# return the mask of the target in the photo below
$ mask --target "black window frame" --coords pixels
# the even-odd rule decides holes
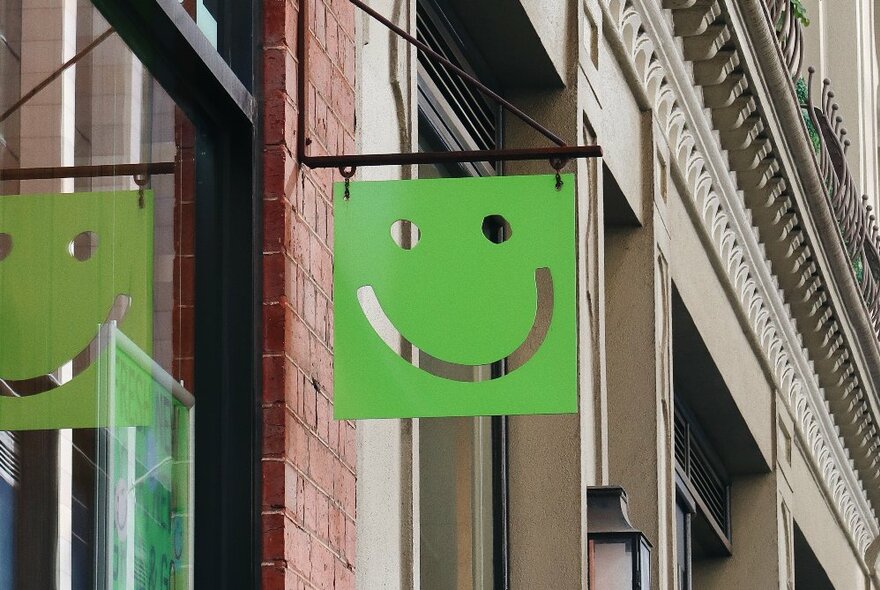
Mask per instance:
[[[196,127],[196,231],[195,380],[198,388],[195,416],[195,589],[236,590],[261,587],[260,419],[262,336],[262,205],[260,97],[261,76],[260,59],[261,2],[254,0],[221,0],[217,5],[219,48],[213,48],[177,0],[91,0],[97,8]]]

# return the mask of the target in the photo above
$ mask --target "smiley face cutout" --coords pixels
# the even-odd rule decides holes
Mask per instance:
[[[0,380],[0,430],[91,428],[98,426],[100,388],[96,360],[100,353],[99,324],[115,320],[123,332],[140,347],[149,351],[152,338],[152,251],[153,217],[152,193],[147,192],[141,208],[137,192],[88,193],[0,196]]]
[[[552,175],[352,183],[348,200],[337,186],[334,204],[334,401],[336,418],[458,416],[576,412],[576,374],[574,179],[569,175],[558,192]]]

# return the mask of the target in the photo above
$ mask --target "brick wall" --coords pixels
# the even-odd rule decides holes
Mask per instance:
[[[263,588],[267,590],[309,588],[346,590],[354,588],[355,524],[355,424],[333,421],[332,416],[332,184],[334,172],[301,169],[296,160],[297,104],[296,28],[298,3],[291,0],[264,0],[264,286],[262,519],[263,531]],[[354,8],[345,0],[310,0],[310,57],[308,130],[313,155],[354,150]]]

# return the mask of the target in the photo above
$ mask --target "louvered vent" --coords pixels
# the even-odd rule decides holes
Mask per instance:
[[[474,149],[494,149],[496,145],[497,119],[495,111],[478,91],[466,84],[461,78],[422,52],[418,52],[418,57],[421,68],[436,87],[441,96],[447,102],[452,115],[465,129],[475,142]],[[419,2],[417,6],[417,38],[435,51],[466,71],[470,70],[458,57],[440,28],[439,19],[432,19],[427,9]]]
[[[676,410],[674,432],[675,458],[681,471],[688,481],[691,491],[697,495],[702,504],[708,512],[707,517],[713,519],[719,530],[729,537],[730,524],[729,503],[729,485],[725,477],[713,465],[705,445],[685,416]]]
[[[19,480],[20,474],[20,469],[17,451],[17,442],[14,433],[5,431],[0,431],[0,479],[2,479],[12,486],[16,486]]]

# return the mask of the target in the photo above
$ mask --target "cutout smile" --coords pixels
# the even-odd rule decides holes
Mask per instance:
[[[95,335],[77,355],[61,364],[48,374],[36,376],[22,380],[11,380],[0,378],[0,396],[7,396],[20,397],[40,394],[58,387],[65,383],[59,381],[57,377],[65,367],[71,366],[72,370],[71,379],[77,376],[90,367],[106,343],[101,343],[99,337],[100,329]],[[105,323],[114,321],[120,324],[125,317],[131,305],[131,296],[118,293],[108,313]]]
[[[456,381],[475,382],[482,369],[493,379],[501,377],[526,364],[541,346],[547,334],[552,318],[554,299],[552,276],[548,267],[535,269],[535,280],[537,295],[537,302],[534,322],[527,336],[517,348],[504,357],[491,363],[474,365],[457,363],[435,357],[428,351],[424,351],[399,331],[387,316],[378,299],[372,286],[366,285],[359,288],[357,292],[359,303],[362,311],[375,332],[389,348],[408,362],[397,350],[400,343],[413,346],[431,357],[434,361],[424,366],[413,364],[422,370],[435,376]],[[491,372],[491,367],[512,356],[520,357],[520,352],[524,355],[518,365],[503,373]],[[541,310],[546,310],[546,319],[541,315]],[[465,377],[459,375],[471,375]]]

